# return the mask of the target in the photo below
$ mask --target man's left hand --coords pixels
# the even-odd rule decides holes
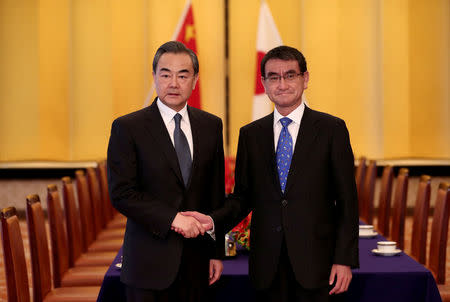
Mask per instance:
[[[220,277],[222,273],[223,269],[223,264],[221,260],[213,259],[210,260],[209,271],[209,285],[210,285],[216,282]]]
[[[339,294],[344,292],[348,290],[349,285],[352,278],[352,273],[350,267],[345,265],[333,264],[331,271],[329,282],[331,286],[336,279],[336,283],[332,290],[328,293],[331,295],[332,294]]]

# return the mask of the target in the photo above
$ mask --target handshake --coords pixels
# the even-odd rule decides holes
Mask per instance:
[[[186,238],[194,238],[201,234],[203,236],[205,232],[213,229],[213,221],[211,217],[207,215],[194,211],[178,212],[172,223],[171,228],[174,231],[180,234]]]

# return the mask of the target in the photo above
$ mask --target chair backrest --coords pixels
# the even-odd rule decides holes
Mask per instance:
[[[86,250],[92,242],[94,242],[96,235],[94,223],[94,216],[92,206],[90,201],[90,197],[87,179],[83,170],[78,170],[75,172],[76,176],[76,183],[80,215],[81,226],[84,250]]]
[[[18,217],[16,215],[16,209],[13,207],[4,208],[0,213],[2,242],[5,267],[6,284],[8,301],[11,302],[30,302],[30,296],[24,248]]]
[[[108,189],[107,173],[106,160],[105,160],[98,162],[97,168],[97,172],[99,180],[101,193],[106,216],[107,220],[108,221],[112,220],[115,214],[114,209],[111,202]]]
[[[106,215],[105,217],[106,210],[104,207],[103,200],[101,194],[100,187],[96,171],[94,168],[90,167],[86,169],[91,203],[93,207],[94,217],[95,218],[94,222],[96,234],[98,234],[106,225]]]
[[[411,256],[416,259],[419,263],[426,264],[426,255],[427,237],[428,221],[430,202],[430,195],[431,177],[427,175],[422,175],[420,179],[419,183],[414,211],[412,232],[411,243]]]
[[[28,228],[30,248],[32,268],[33,284],[33,298],[35,302],[41,302],[44,298],[51,290],[52,285],[51,282],[51,269],[46,228],[45,225],[45,219],[39,196],[35,194],[27,195],[27,203],[26,212]]]
[[[401,168],[396,179],[394,199],[392,220],[391,229],[391,239],[396,242],[399,249],[404,249],[404,235],[405,219],[407,196],[408,186],[408,182],[409,170],[405,168]]]
[[[445,282],[446,257],[447,241],[448,228],[450,204],[450,185],[447,183],[441,183],[437,193],[432,225],[429,258],[429,267],[435,278],[438,284],[444,284]]]
[[[53,279],[54,287],[61,287],[61,281],[64,274],[69,268],[69,253],[68,242],[64,218],[59,195],[56,185],[52,184],[47,187],[48,194],[47,195],[47,203],[48,217],[50,229],[53,266]]]
[[[365,176],[366,172],[366,158],[362,156],[363,157],[360,157],[358,165],[356,169],[355,178],[358,196],[358,206],[361,212],[362,206],[362,196],[364,181]]]
[[[87,246],[84,248],[84,241],[82,237],[81,231],[80,218],[80,214],[76,204],[75,191],[70,177],[62,177],[62,188],[64,204],[66,218],[66,222],[68,238],[69,256],[69,266],[72,267],[74,266],[75,262],[81,255],[81,254],[87,250]]]
[[[381,181],[381,186],[379,198],[379,205],[377,227],[378,231],[385,237],[389,236],[390,221],[391,199],[392,195],[393,173],[393,167],[389,165],[384,167],[382,176]]]
[[[361,212],[361,216],[364,221],[368,224],[373,224],[373,208],[375,185],[377,172],[376,161],[371,159],[368,166],[366,170],[366,174],[364,178],[364,183],[363,188],[361,206],[362,204]]]

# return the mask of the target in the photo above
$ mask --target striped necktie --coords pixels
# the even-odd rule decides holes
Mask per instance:
[[[192,163],[191,154],[189,146],[187,139],[180,126],[180,122],[182,117],[178,112],[174,117],[175,124],[174,135],[174,143],[177,156],[181,172],[185,186],[187,186],[189,179],[189,175],[190,177]]]

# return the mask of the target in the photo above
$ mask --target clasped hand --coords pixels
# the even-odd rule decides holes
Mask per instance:
[[[180,234],[186,238],[194,238],[201,234],[202,236],[207,231],[212,230],[213,224],[211,217],[201,213],[194,211],[188,211],[184,212],[179,212],[176,216],[171,225],[171,229]]]

